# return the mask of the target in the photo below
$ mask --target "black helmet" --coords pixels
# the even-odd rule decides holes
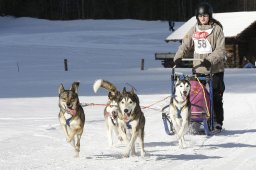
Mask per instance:
[[[198,17],[201,13],[201,15],[206,14],[208,14],[210,19],[212,18],[212,15],[213,11],[212,7],[209,3],[205,2],[203,2],[199,4],[196,9],[195,13],[197,20],[198,18]]]

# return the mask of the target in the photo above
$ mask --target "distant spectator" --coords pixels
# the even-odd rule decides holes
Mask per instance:
[[[247,63],[242,67],[245,68],[256,68],[255,65],[254,66],[251,62],[247,61],[249,62]]]
[[[245,57],[244,56],[243,61],[242,65],[243,63],[243,68],[255,68],[255,64],[254,66],[251,61]]]
[[[174,30],[175,32],[174,25],[175,27],[175,22],[171,20],[169,20],[169,30],[173,32]]]

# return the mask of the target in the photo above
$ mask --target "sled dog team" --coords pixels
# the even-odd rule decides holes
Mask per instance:
[[[109,147],[113,145],[112,132],[117,136],[119,140],[125,143],[126,147],[123,156],[127,157],[135,155],[135,143],[138,138],[140,145],[140,154],[143,158],[145,154],[144,146],[145,122],[146,122],[144,114],[141,109],[140,102],[135,90],[127,91],[125,87],[120,91],[111,83],[105,80],[98,79],[94,82],[93,89],[95,94],[100,87],[108,91],[108,101],[104,109],[104,117],[107,129]],[[78,93],[79,82],[73,82],[71,88],[67,90],[62,84],[59,87],[59,106],[60,110],[59,115],[59,120],[65,135],[66,141],[74,147],[76,157],[79,157],[80,147],[80,140],[82,135],[85,122],[85,115],[82,106],[80,105]],[[173,124],[175,133],[178,141],[179,141],[179,147],[182,148],[186,147],[184,139],[184,135],[187,131],[190,119],[189,101],[190,83],[185,80],[178,80],[175,85],[175,93],[170,102],[170,109],[169,116]]]

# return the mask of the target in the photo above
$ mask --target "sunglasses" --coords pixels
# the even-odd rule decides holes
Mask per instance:
[[[207,14],[199,14],[198,17],[209,17],[209,15]]]

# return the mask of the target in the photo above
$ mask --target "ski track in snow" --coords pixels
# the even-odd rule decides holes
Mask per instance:
[[[221,168],[225,167],[234,169],[249,168],[253,168],[252,160],[254,160],[256,156],[245,156],[249,153],[255,152],[256,148],[255,142],[256,136],[256,129],[250,129],[253,125],[249,123],[243,128],[239,127],[225,128],[222,133],[210,137],[203,135],[186,135],[186,141],[189,147],[185,149],[179,149],[175,136],[169,136],[165,134],[161,118],[161,112],[148,109],[144,109],[146,120],[145,145],[146,155],[143,159],[139,155],[139,150],[140,146],[136,144],[137,152],[137,156],[127,158],[123,158],[122,154],[125,148],[124,144],[120,143],[115,139],[115,144],[112,148],[108,148],[105,124],[103,118],[103,107],[91,106],[85,107],[86,119],[85,130],[81,142],[81,149],[80,158],[74,158],[74,152],[71,146],[65,140],[62,130],[59,125],[57,117],[58,111],[57,104],[54,108],[46,107],[51,110],[57,110],[42,117],[43,110],[38,111],[37,116],[29,117],[20,117],[27,112],[25,110],[15,115],[19,118],[14,122],[14,117],[9,117],[1,114],[0,120],[5,123],[1,125],[1,129],[8,127],[0,141],[2,146],[6,146],[1,150],[0,159],[0,169],[93,169],[96,167],[104,167],[104,169],[132,169],[136,168],[145,169],[150,169],[150,167],[159,168],[166,168],[168,166],[178,170],[187,167],[198,169],[206,169]],[[147,102],[152,103],[157,100],[164,98],[164,95],[155,95],[152,97],[142,95],[140,98],[145,98]],[[86,97],[88,101],[98,99],[99,104],[106,101],[105,97]],[[56,98],[40,99],[46,106],[52,102],[56,101]],[[0,102],[6,102],[13,99],[0,99]],[[226,94],[226,99],[235,96]],[[230,114],[227,119],[233,119]],[[239,100],[245,100],[242,96]],[[247,158],[243,161],[243,155]],[[33,102],[33,98],[27,100],[32,100],[29,103]],[[17,99],[18,102],[23,99]],[[103,164],[105,166],[96,166]],[[211,161],[209,165],[207,163]]]

